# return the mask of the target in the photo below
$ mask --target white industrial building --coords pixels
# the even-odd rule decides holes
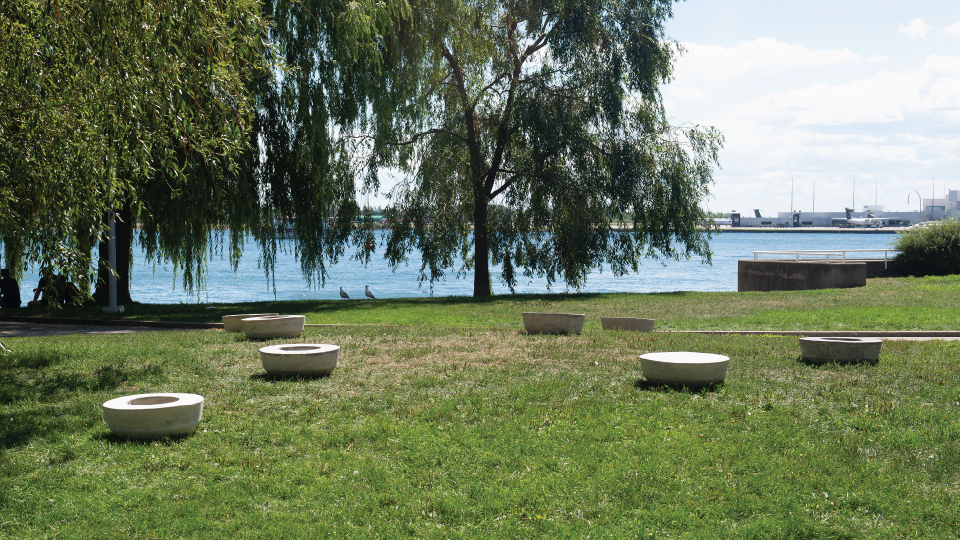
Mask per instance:
[[[732,212],[729,225],[736,227],[776,227],[780,228],[803,227],[823,227],[906,226],[929,221],[960,217],[960,190],[949,190],[945,198],[922,199],[923,211],[887,211],[884,205],[864,205],[860,211],[850,211],[850,221],[846,212],[778,212],[776,217],[763,217],[758,209],[750,213]]]

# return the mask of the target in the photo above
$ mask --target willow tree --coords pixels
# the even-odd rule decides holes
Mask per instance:
[[[26,0],[0,4],[0,235],[4,244],[5,264],[21,272],[26,261],[48,263],[84,282],[97,265],[89,253],[104,230],[103,219],[108,211],[127,206],[137,211],[143,209],[145,187],[149,179],[185,180],[190,171],[202,168],[218,178],[231,175],[247,148],[253,108],[248,82],[262,73],[265,24],[256,0],[226,0],[203,2],[188,0],[143,1],[69,0],[57,2]],[[167,195],[179,193],[177,185],[168,184]]]
[[[408,55],[389,76],[404,91],[404,102],[390,110],[371,108],[367,130],[354,133],[359,148],[368,152],[367,171],[396,166],[407,175],[391,194],[393,227],[385,254],[393,265],[401,264],[413,248],[423,253],[422,279],[433,281],[455,268],[460,275],[474,269],[474,296],[491,295],[490,263],[503,265],[502,279],[512,290],[520,273],[580,288],[593,267],[608,268],[616,275],[637,271],[643,257],[698,257],[710,261],[705,215],[699,204],[708,196],[722,136],[711,128],[671,125],[664,109],[659,86],[669,80],[678,45],[665,37],[663,23],[672,16],[671,0],[441,0],[414,6],[406,42]]]
[[[323,281],[328,263],[342,256],[350,239],[363,240],[351,224],[358,211],[356,181],[347,171],[337,127],[361,119],[365,104],[383,94],[379,70],[383,39],[394,23],[408,15],[405,2],[286,0],[259,3],[254,0],[123,2],[73,0],[54,4],[34,0],[0,6],[0,230],[9,265],[22,267],[23,260],[48,262],[84,281],[95,264],[89,257],[91,246],[102,236],[105,211],[118,210],[120,297],[124,302],[134,224],[149,260],[172,263],[185,289],[203,288],[206,261],[225,247],[236,269],[246,235],[251,232],[259,242],[264,271],[271,273],[279,245],[274,227],[293,219],[298,234],[292,250],[300,257],[307,280]]]

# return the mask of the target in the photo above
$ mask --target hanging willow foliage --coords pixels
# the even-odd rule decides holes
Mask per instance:
[[[723,138],[712,128],[670,125],[658,88],[670,79],[677,45],[665,37],[663,23],[672,16],[671,0],[438,0],[414,5],[411,26],[401,33],[405,56],[389,74],[395,87],[404,89],[403,101],[391,108],[370,108],[365,128],[352,134],[369,155],[368,168],[397,167],[408,175],[392,193],[392,229],[385,255],[395,265],[403,263],[412,249],[423,253],[421,279],[433,282],[455,269],[460,276],[474,270],[474,295],[491,295],[490,264],[502,264],[504,282],[512,288],[521,274],[582,287],[591,269],[604,266],[619,275],[637,271],[643,257],[700,257],[709,263],[709,226],[700,204],[708,195]]]
[[[246,151],[255,107],[246,82],[264,76],[263,52],[267,27],[256,0],[205,1],[179,0],[69,0],[57,2],[25,0],[0,4],[0,229],[7,265],[20,274],[28,261],[50,264],[79,281],[87,281],[97,262],[90,257],[91,248],[104,231],[103,219],[107,211],[127,205],[150,214],[149,202],[155,198],[188,196],[181,187],[190,184],[196,169],[209,170],[211,179],[237,174],[239,157]],[[170,217],[178,221],[204,220],[204,216],[183,214]]]
[[[4,262],[20,273],[26,261],[49,263],[80,281],[90,280],[97,261],[90,258],[90,249],[103,234],[105,211],[116,208],[139,229],[139,239],[150,261],[172,263],[185,289],[203,289],[206,260],[226,251],[235,269],[247,234],[256,237],[263,269],[270,277],[278,250],[288,245],[300,259],[306,280],[322,285],[327,265],[343,256],[352,239],[360,246],[369,240],[350,224],[361,210],[356,201],[361,186],[356,183],[338,130],[360,119],[366,106],[386,94],[378,76],[384,38],[394,23],[409,15],[406,2],[357,2],[224,0],[197,2],[191,0],[114,2],[75,0],[54,4],[32,0],[0,6],[0,236],[6,253]],[[279,244],[276,230],[292,223],[297,237],[293,244]]]

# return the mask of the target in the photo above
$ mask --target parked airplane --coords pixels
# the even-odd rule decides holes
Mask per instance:
[[[883,220],[874,216],[872,212],[868,212],[868,217],[864,218],[854,218],[850,215],[853,209],[849,208],[845,208],[846,214],[846,220],[847,224],[853,227],[879,228],[883,227]]]

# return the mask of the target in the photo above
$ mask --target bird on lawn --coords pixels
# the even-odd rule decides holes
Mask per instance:
[[[365,285],[365,296],[371,299],[375,299],[375,297],[371,291],[369,290],[369,286],[367,285]]]
[[[349,299],[349,298],[348,294],[344,291],[342,287],[340,287],[340,297],[344,299]]]
[[[1,349],[6,353],[12,353],[12,351],[5,346],[1,341],[0,343],[0,349]]]

